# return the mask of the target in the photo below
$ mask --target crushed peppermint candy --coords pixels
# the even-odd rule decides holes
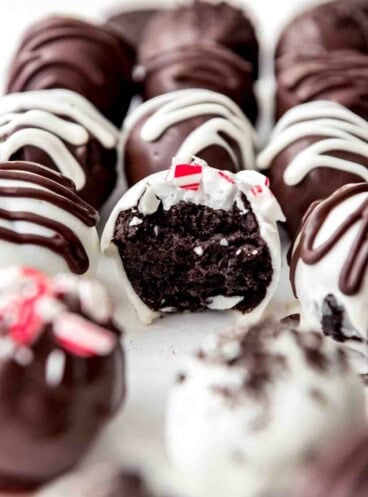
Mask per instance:
[[[33,357],[30,347],[34,344],[50,325],[56,341],[63,349],[75,355],[82,357],[104,356],[112,352],[119,338],[112,332],[99,325],[109,321],[112,316],[112,308],[104,288],[96,282],[91,282],[72,276],[57,276],[53,278],[31,268],[19,268],[4,269],[0,278],[0,333],[3,340],[10,340],[15,346],[13,357],[19,362],[25,364]],[[63,302],[62,295],[71,293],[78,299],[86,317],[70,312],[67,305]],[[95,310],[101,305],[101,313]],[[8,276],[11,271],[12,280]]]

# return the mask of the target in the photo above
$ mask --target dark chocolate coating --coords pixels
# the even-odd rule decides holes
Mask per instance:
[[[128,186],[132,186],[139,181],[149,175],[166,169],[184,141],[190,133],[214,116],[194,117],[178,123],[172,126],[162,134],[160,138],[153,142],[148,142],[141,139],[141,129],[149,116],[146,116],[137,123],[130,133],[124,149],[124,168]],[[200,158],[215,168],[237,172],[238,168],[225,149],[217,145],[213,145],[204,150],[199,154]],[[239,162],[241,161],[239,147],[233,140],[225,136],[238,158]]]
[[[128,43],[134,51],[136,51],[144,35],[147,25],[152,17],[160,11],[160,9],[149,8],[151,9],[145,9],[126,11],[124,10],[113,13],[107,19],[107,26],[112,29]]]
[[[319,51],[324,49],[329,52],[349,49],[364,53],[368,53],[368,19],[360,9],[356,2],[349,0],[336,0],[315,7],[304,12],[293,19],[285,28],[279,40],[276,50],[276,59],[286,54],[302,52],[313,50]]]
[[[82,190],[78,191],[78,195],[85,201],[95,208],[99,210],[112,193],[117,181],[117,172],[116,168],[117,160],[117,152],[116,148],[108,149],[104,148],[100,142],[91,136],[87,144],[78,147],[67,144],[66,145],[81,166],[85,173],[86,183]],[[26,146],[12,156],[11,160],[18,160],[37,163],[52,169],[58,171],[57,167],[49,155],[40,149],[30,146]]]
[[[227,95],[239,105],[254,123],[257,116],[257,105],[253,90],[253,84],[258,74],[258,57],[259,49],[254,27],[243,11],[223,2],[214,5],[203,1],[196,1],[188,6],[183,6],[157,14],[148,25],[139,52],[139,63],[143,69],[144,98],[148,99],[161,94],[176,90],[188,88],[205,88]]]
[[[368,439],[365,433],[353,434],[338,442],[334,441],[332,446],[306,474],[296,487],[295,491],[290,494],[294,497],[366,497],[368,494]]]
[[[318,137],[307,137],[292,144],[281,152],[274,160],[269,170],[269,174],[272,190],[279,202],[287,219],[287,229],[293,239],[299,230],[302,219],[308,208],[313,202],[327,198],[335,191],[342,186],[349,183],[358,183],[362,181],[361,177],[341,170],[326,168],[314,168],[299,184],[290,186],[286,184],[283,177],[285,169],[298,154],[312,144],[320,140]],[[350,160],[368,167],[368,158],[344,152],[337,152],[330,155],[348,160]]]
[[[30,27],[24,36],[13,61],[8,79],[7,89],[8,93],[58,88],[71,90],[80,94],[95,105],[106,117],[116,124],[121,124],[129,106],[134,90],[132,82],[132,69],[134,61],[134,55],[131,47],[113,32],[106,27],[95,25],[76,19],[64,17],[51,17],[42,20]]]
[[[277,103],[276,108],[276,119],[280,118],[288,109],[303,103],[321,99],[335,101],[345,106],[366,119],[368,118],[368,10],[361,9],[357,2],[339,0],[320,5],[298,16],[286,27],[279,41],[276,52]]]
[[[117,246],[129,280],[135,291],[149,308],[158,311],[162,308],[174,308],[176,312],[195,311],[206,309],[210,298],[220,295],[229,297],[240,296],[245,297],[235,308],[242,312],[250,312],[262,302],[272,279],[273,271],[271,257],[268,247],[261,236],[257,220],[245,195],[241,199],[247,211],[244,215],[235,205],[231,211],[215,210],[208,207],[182,201],[165,211],[161,205],[155,213],[147,216],[142,216],[134,209],[121,212],[116,222],[113,243]],[[131,222],[136,216],[143,220],[139,225],[131,226]],[[195,247],[202,247],[203,255],[196,255]],[[220,244],[223,237],[228,241],[226,247]]]
[[[152,59],[168,49],[172,50],[189,45],[200,45],[203,41],[226,48],[252,64],[255,78],[258,72],[258,63],[259,47],[254,27],[243,10],[236,8],[225,2],[215,4],[204,1],[194,1],[189,5],[163,11],[155,16],[148,25],[139,53],[141,63]]]
[[[125,394],[124,357],[120,344],[107,356],[97,356],[85,358],[74,355],[60,348],[52,333],[52,325],[48,325],[39,339],[32,347],[33,359],[29,365],[21,366],[12,358],[6,359],[2,358],[0,362],[0,434],[2,442],[0,446],[0,489],[12,491],[30,489],[44,483],[69,470],[79,462],[102,428],[121,404]],[[46,379],[47,362],[51,353],[59,348],[65,355],[64,377],[58,386],[50,386]],[[78,303],[65,297],[70,311],[79,313],[80,309]],[[117,330],[110,321],[105,327],[118,335]]]

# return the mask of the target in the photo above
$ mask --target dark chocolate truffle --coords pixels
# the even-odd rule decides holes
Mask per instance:
[[[148,99],[167,92],[188,88],[202,88],[216,91],[228,96],[239,105],[254,123],[257,116],[257,105],[253,89],[253,85],[258,73],[258,43],[253,26],[243,11],[224,2],[213,4],[201,1],[196,1],[189,5],[163,11],[154,17],[148,25],[139,52],[139,59],[144,87],[144,97]]]
[[[0,488],[13,490],[34,487],[47,481],[73,467],[85,453],[101,429],[122,403],[125,391],[123,351],[119,342],[119,332],[113,323],[111,303],[103,287],[97,282],[79,279],[71,275],[62,275],[52,278],[30,268],[12,267],[1,271],[0,298],[1,356],[0,381]]]
[[[142,321],[148,324],[162,314],[207,309],[220,310],[235,309],[245,313],[257,313],[264,309],[273,294],[278,281],[280,269],[280,243],[276,222],[283,217],[280,209],[269,189],[267,179],[254,171],[243,171],[236,174],[211,168],[201,161],[190,164],[174,164],[170,170],[149,176],[130,189],[116,205],[106,225],[102,239],[102,249],[114,262],[130,299]]]
[[[117,145],[119,141],[119,131],[91,104],[83,96],[68,90],[43,90],[38,91],[10,94],[0,98],[0,160],[23,160],[38,163],[60,172],[73,181],[81,198],[96,208],[100,208],[112,192],[116,182]]]
[[[323,201],[313,204],[306,215],[299,235],[294,245],[290,261],[290,277],[294,292],[301,304],[301,322],[304,328],[317,330],[343,344],[352,352],[358,371],[364,374],[368,374],[368,312],[366,300],[368,289],[368,261],[367,252],[368,208],[368,182],[345,185]]]
[[[130,46],[114,33],[106,27],[91,24],[84,21],[65,17],[51,17],[39,21],[28,29],[14,58],[8,80],[7,91],[12,93],[33,90],[58,89],[68,89],[80,94],[95,105],[99,111],[116,124],[120,125],[130,104],[134,89],[132,82],[132,69],[134,61],[134,55]]]
[[[330,448],[321,457],[318,462],[308,469],[302,479],[297,485],[293,493],[289,494],[292,497],[366,497],[368,494],[368,437],[364,432],[352,435],[334,442]]]
[[[91,206],[83,201],[76,193],[74,184],[70,180],[51,170],[35,163],[14,162],[0,162],[0,196],[1,200],[0,217],[0,268],[15,264],[30,265],[50,274],[70,271],[77,274],[89,273],[93,274],[96,270],[99,253],[99,244],[96,226],[98,219],[98,214]]]
[[[350,2],[340,0],[318,6],[296,17],[284,31],[278,44],[276,56],[277,100],[276,119],[280,118],[287,110],[297,105],[314,100],[324,99],[338,102],[366,119],[368,118],[368,93],[367,89],[368,75],[368,15]]]
[[[165,169],[174,156],[182,161],[191,161],[193,157],[198,157],[218,168],[235,172],[245,169],[253,169],[255,161],[256,134],[252,126],[237,105],[224,95],[201,89],[193,89],[174,92],[157,97],[142,104],[125,121],[123,130],[125,137],[123,155],[123,160],[126,178],[130,187],[147,176]]]
[[[340,187],[349,183],[368,181],[368,125],[365,120],[338,104],[326,101],[316,101],[296,107],[287,112],[276,126],[268,146],[258,157],[258,166],[262,169],[267,169],[274,192],[286,216],[288,231],[293,238],[298,232],[303,215],[313,202],[327,197]]]
[[[160,11],[159,9],[149,8],[151,9],[129,10],[118,10],[110,15],[107,20],[108,27],[114,30],[120,36],[131,46],[134,51],[136,51],[144,35],[147,25],[152,17]]]

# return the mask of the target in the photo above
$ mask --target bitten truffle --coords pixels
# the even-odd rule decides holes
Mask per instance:
[[[73,467],[85,453],[101,429],[121,405],[125,394],[124,356],[119,340],[120,334],[113,322],[112,306],[104,288],[99,283],[69,275],[61,275],[51,278],[31,268],[11,267],[0,271],[0,327],[1,331],[0,406],[0,488],[14,490],[30,488],[42,484]]]
[[[38,163],[58,171],[73,181],[80,197],[96,208],[100,208],[112,192],[116,182],[117,147],[119,140],[119,131],[91,104],[77,93],[67,90],[43,90],[39,91],[9,94],[0,98],[0,161],[23,160]]]
[[[225,2],[214,4],[203,1],[195,1],[188,5],[166,10],[153,17],[147,26],[139,52],[140,70],[144,93],[146,99],[172,91],[188,88],[201,88],[217,91],[229,97],[236,102],[254,123],[257,116],[257,104],[253,89],[253,85],[258,75],[258,42],[253,25],[243,11]]]
[[[368,312],[366,301],[368,286],[367,230],[368,224],[368,182],[344,186],[322,202],[313,204],[306,216],[293,248],[290,263],[290,276],[294,291],[301,304],[302,327],[319,331],[339,342],[343,343],[352,351],[357,363],[357,368],[364,374],[368,374]]]
[[[58,173],[36,163],[15,162],[0,162],[0,196],[1,200],[0,217],[0,267],[18,264],[35,267],[49,274],[55,274],[59,272],[71,272],[76,274],[95,273],[100,252],[96,226],[98,219],[98,214],[91,206],[80,199],[76,192],[74,183]]]
[[[336,345],[319,334],[299,332],[292,327],[267,321],[245,330],[239,330],[215,337],[194,356],[189,357],[182,367],[178,380],[169,398],[166,439],[169,455],[177,470],[189,476],[192,493],[196,495],[230,495],[234,497],[259,497],[267,495],[288,495],[287,489],[306,462],[315,457],[344,429],[365,427],[364,393],[358,377],[350,370],[346,356]]]
[[[198,160],[190,164],[174,163],[170,170],[149,176],[130,189],[116,205],[105,227],[102,239],[102,250],[115,264],[121,280],[141,320],[148,324],[162,314],[206,309],[221,310],[235,309],[245,313],[262,313],[273,294],[279,279],[281,259],[277,221],[284,218],[280,208],[269,188],[267,178],[254,171],[243,171],[236,174],[212,168]]]
[[[123,154],[124,169],[128,185],[133,185],[147,176],[165,169],[174,156],[181,161],[191,161],[193,157],[199,157],[215,167],[236,172],[245,169],[253,169],[255,165],[255,151],[257,143],[257,136],[253,127],[237,105],[224,95],[203,89],[188,89],[161,95],[142,104],[126,119],[123,129]]]
[[[80,94],[92,103],[98,110],[115,124],[120,125],[129,107],[134,91],[132,80],[132,70],[134,62],[134,55],[131,47],[107,27],[93,24],[73,18],[53,16],[40,20],[29,28],[24,35],[18,50],[13,60],[8,78],[7,92],[12,93],[34,90],[57,89],[68,89]]]
[[[325,101],[316,101],[296,107],[287,112],[274,128],[269,144],[258,157],[258,167],[268,172],[273,191],[285,213],[288,230],[291,236],[295,237],[300,227],[303,216],[311,204],[315,201],[324,199],[345,184],[364,181],[368,181],[368,125],[366,121],[337,103]]]

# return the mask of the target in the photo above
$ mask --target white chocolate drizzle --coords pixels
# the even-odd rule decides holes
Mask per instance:
[[[200,89],[190,89],[173,92],[153,98],[142,105],[127,119],[123,128],[127,137],[138,122],[145,116],[149,116],[141,131],[141,139],[146,142],[154,142],[171,127],[183,121],[197,117],[210,116],[209,120],[192,131],[183,142],[175,155],[182,160],[190,162],[194,156],[200,156],[200,153],[208,147],[216,145],[226,150],[238,170],[245,169],[254,169],[255,160],[254,151],[257,144],[257,136],[253,126],[238,106],[227,97],[212,91]],[[241,159],[240,163],[233,149],[225,138],[225,135],[234,141],[239,148]]]
[[[8,161],[13,155],[24,147],[29,146],[36,147],[47,154],[61,173],[75,183],[77,190],[81,190],[86,182],[85,173],[76,158],[68,148],[68,145],[77,147],[86,145],[92,135],[104,148],[111,149],[117,146],[119,135],[118,130],[100,114],[98,110],[82,96],[68,90],[45,90],[5,95],[0,99],[0,161]]]
[[[333,152],[344,152],[368,158],[368,124],[365,120],[339,104],[334,102],[322,101],[316,101],[295,107],[286,113],[280,120],[274,129],[269,144],[259,156],[257,162],[260,170],[269,168],[278,155],[291,145],[299,140],[309,137],[320,137],[319,141],[312,144],[302,151],[289,163],[284,172],[284,180],[287,185],[293,186],[298,184],[313,170],[320,167],[324,167],[347,172],[361,177],[364,181],[368,181],[368,169],[360,163],[345,159],[334,157]]]

